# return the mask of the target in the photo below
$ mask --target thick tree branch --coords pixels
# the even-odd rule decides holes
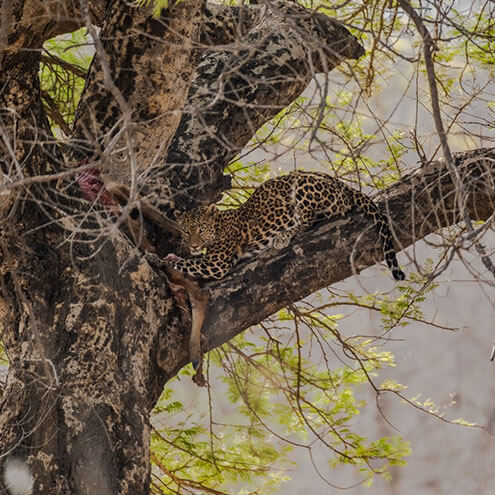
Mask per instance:
[[[167,159],[168,165],[164,170],[171,183],[173,200],[182,209],[217,200],[221,192],[230,186],[223,176],[223,170],[262,125],[300,95],[316,72],[328,72],[347,59],[358,59],[364,52],[362,46],[342,25],[322,14],[309,11],[295,4],[276,1],[266,7],[252,6],[237,33],[233,27],[227,38],[235,36],[233,43],[220,49],[204,51],[195,73],[185,110]],[[236,10],[241,20],[246,8]]]
[[[297,237],[290,247],[281,251],[265,252],[238,265],[233,273],[219,282],[209,285],[210,297],[203,329],[204,338],[203,345],[206,349],[211,349],[228,341],[240,332],[286,306],[322,288],[342,280],[382,259],[376,234],[362,214],[354,213],[343,218],[319,224]],[[462,221],[456,198],[457,190],[444,160],[428,164],[389,188],[378,203],[389,214],[399,250],[404,248],[429,234]],[[481,149],[454,155],[456,166],[466,179],[469,199],[466,205],[472,218],[476,220],[487,220],[495,210],[495,149]],[[188,351],[185,346],[180,354],[184,357],[180,363],[169,362],[170,368],[166,371],[171,374],[188,361]]]
[[[199,28],[202,18],[204,0],[187,0],[163,9],[159,18],[155,19],[148,8],[123,1],[115,1],[99,36],[91,24],[87,0],[82,2],[84,16],[89,31],[95,40],[96,54],[88,75],[88,81],[77,112],[73,138],[83,149],[74,149],[74,159],[89,157],[105,158],[104,171],[114,180],[134,185],[136,175],[152,167],[153,162],[163,160],[180,119],[182,108],[185,102],[195,63],[194,49],[199,36]]]

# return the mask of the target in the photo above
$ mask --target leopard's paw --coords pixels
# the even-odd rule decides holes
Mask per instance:
[[[157,254],[148,252],[146,253],[145,253],[144,257],[150,264],[162,269],[165,268],[165,263]]]

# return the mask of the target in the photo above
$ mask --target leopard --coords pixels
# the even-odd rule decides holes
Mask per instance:
[[[298,233],[320,220],[346,214],[356,208],[372,221],[378,233],[384,258],[395,280],[405,280],[405,274],[399,267],[394,249],[393,238],[387,218],[369,196],[349,186],[341,180],[322,172],[295,170],[287,174],[270,179],[258,186],[250,197],[237,208],[220,209],[214,204],[198,207],[175,215],[180,229],[180,234],[191,255],[186,259],[170,253],[165,259],[170,268],[195,279],[216,280],[224,278],[242,258],[269,248],[280,250],[286,248]]]

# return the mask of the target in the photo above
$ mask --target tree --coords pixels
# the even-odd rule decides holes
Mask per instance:
[[[437,150],[427,150],[416,128],[410,137],[423,166],[403,175],[392,147],[394,140],[384,131],[392,159],[377,180],[370,174],[362,180],[364,185],[378,184],[384,188],[378,202],[389,217],[400,250],[440,228],[462,225],[446,235],[447,253],[425,279],[430,284],[454,253],[472,244],[485,263],[487,278],[495,271],[481,237],[493,224],[495,151],[479,136],[472,136],[479,148],[456,154],[451,152],[448,136],[461,126],[462,108],[482,100],[484,88],[472,88],[459,106],[448,96],[453,76],[441,73],[441,62],[456,54],[439,46],[450,36],[479,66],[493,65],[494,34],[488,5],[479,4],[465,25],[465,13],[451,10],[442,2],[430,4],[433,14],[404,1],[345,2],[336,12],[327,4],[318,12],[291,2],[274,1],[256,5],[216,5],[190,0],[168,5],[120,0],[41,3],[27,0],[1,1],[1,163],[2,173],[1,298],[2,339],[10,366],[0,413],[1,462],[25,461],[34,479],[34,493],[146,493],[150,482],[150,414],[167,382],[189,361],[189,317],[183,301],[174,296],[163,270],[149,264],[139,247],[155,249],[159,257],[181,249],[171,224],[158,224],[145,215],[144,199],[171,219],[172,212],[215,201],[232,185],[226,165],[238,180],[243,177],[235,161],[258,130],[257,140],[266,143],[290,114],[300,120],[291,121],[292,147],[300,135],[308,154],[330,150],[322,144],[322,130],[330,131],[328,113],[338,114],[334,102],[328,101],[329,73],[340,65],[343,79],[362,81],[362,93],[369,91],[385,57],[408,57],[395,48],[395,41],[416,28],[431,99],[432,116],[443,159],[437,159]],[[203,351],[214,349],[275,312],[378,261],[375,236],[358,212],[311,228],[282,252],[266,252],[238,266],[227,278],[208,286],[209,302],[203,329]],[[332,150],[342,171],[351,163],[356,172],[365,171],[366,131],[342,117],[341,136],[348,146]],[[42,48],[57,35],[76,32],[82,26],[96,53],[89,69],[73,64],[58,43],[59,56]],[[355,435],[330,445],[341,462],[369,461],[374,457],[398,463],[404,451],[395,456],[376,445],[365,446]],[[322,98],[312,106],[299,98],[316,73]],[[341,341],[361,365],[365,379],[372,351]],[[327,13],[335,15],[366,42],[371,41],[370,57],[361,67],[349,64],[365,54],[360,41]],[[125,204],[109,193],[115,184],[128,186]],[[82,46],[74,56],[79,63],[89,54]],[[84,75],[84,88],[79,103],[77,79]],[[419,74],[423,66],[416,52],[411,58]],[[350,98],[349,109],[358,110],[356,100]]]

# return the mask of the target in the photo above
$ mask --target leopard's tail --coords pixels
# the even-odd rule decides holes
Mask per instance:
[[[354,204],[367,216],[372,219],[378,233],[382,248],[385,260],[395,280],[405,280],[405,273],[400,269],[394,249],[393,237],[390,229],[388,220],[375,203],[367,196],[359,191],[353,190]]]

